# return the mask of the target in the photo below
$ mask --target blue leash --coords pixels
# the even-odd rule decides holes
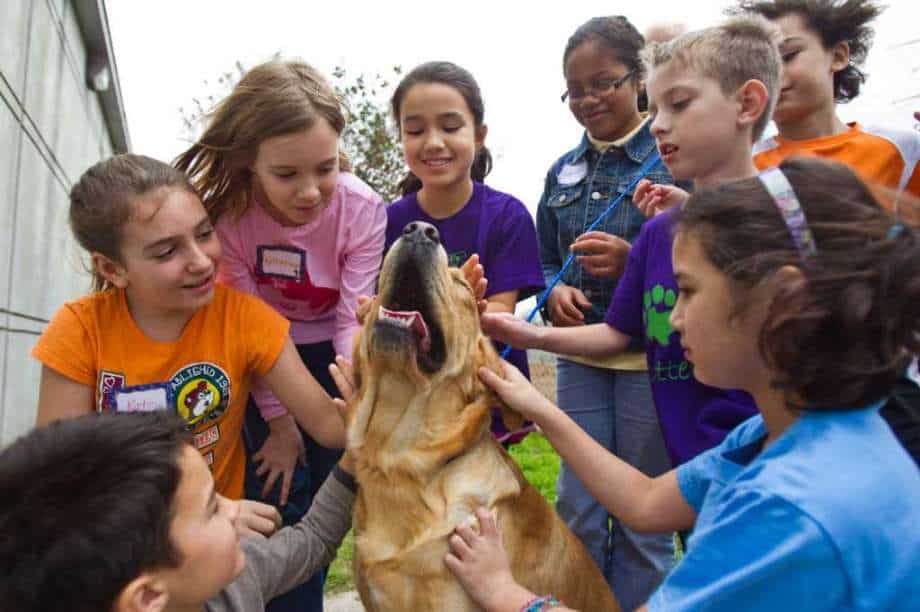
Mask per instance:
[[[648,173],[655,164],[659,162],[660,158],[656,150],[652,154],[640,168],[637,176],[628,187],[625,192],[618,195],[587,229],[585,233],[590,232],[615,210],[627,194],[634,191],[637,185]],[[562,267],[538,299],[536,304],[526,318],[526,322],[531,322],[533,318],[545,303],[554,287],[560,280],[577,255],[573,252],[569,254]],[[502,359],[507,359],[512,347],[508,344],[501,354]]]

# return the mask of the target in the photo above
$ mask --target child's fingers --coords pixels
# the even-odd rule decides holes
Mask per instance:
[[[288,502],[293,476],[293,468],[284,471],[282,475],[282,483],[279,501],[279,506],[285,506]]]
[[[495,537],[499,535],[498,528],[493,515],[489,511],[487,508],[480,506],[475,509],[474,513],[479,522],[480,528],[480,532],[483,537]]]
[[[367,315],[370,311],[374,302],[375,296],[372,297],[363,295],[359,295],[357,298],[357,305],[355,313],[356,318],[359,324],[363,324],[364,321]]]
[[[261,497],[264,499],[267,498],[270,492],[274,486],[278,479],[281,474],[281,470],[279,470],[273,468],[269,472],[268,476],[265,478],[263,486],[261,493]]]
[[[634,202],[638,199],[640,200],[645,197],[647,191],[651,188],[652,184],[649,179],[641,179],[636,186],[633,197]]]
[[[257,466],[255,472],[255,476],[262,477],[269,471],[270,467],[267,460],[261,450],[252,456],[253,461],[257,463]]]

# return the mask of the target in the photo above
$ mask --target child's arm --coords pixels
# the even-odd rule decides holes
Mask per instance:
[[[247,541],[244,545],[247,561],[247,570],[230,588],[242,591],[256,589],[262,592],[266,601],[305,582],[319,569],[330,563],[335,556],[337,550],[352,524],[352,509],[356,487],[353,477],[347,470],[348,462],[344,459],[333,470],[318,492],[307,514],[295,525],[282,529],[266,540]]]
[[[262,378],[272,391],[307,432],[322,445],[328,448],[343,448],[345,441],[345,430],[343,421],[330,397],[305,367],[289,336],[280,354],[269,371]]]
[[[385,206],[378,196],[366,202],[361,217],[351,222],[351,232],[347,247],[343,255],[344,262],[341,269],[339,282],[340,298],[336,307],[335,330],[333,341],[334,349],[337,354],[350,354],[353,344],[353,338],[359,327],[356,311],[359,296],[373,293],[382,261],[387,219]]]
[[[495,391],[508,405],[539,425],[547,438],[563,459],[573,470],[589,491],[607,510],[626,525],[638,531],[661,532],[685,529],[693,525],[697,515],[680,492],[674,469],[657,478],[651,478],[611,454],[586,433],[560,409],[542,396],[518,370],[506,362],[502,362],[504,378],[485,368],[480,368],[480,376],[484,383]]]
[[[445,558],[445,564],[453,572],[469,595],[487,612],[517,612],[525,609],[536,602],[539,597],[516,582],[511,572],[507,554],[504,549],[500,533],[494,519],[487,509],[480,507],[474,511],[480,525],[478,534],[468,522],[458,525],[449,540],[450,551]],[[556,605],[542,609],[563,612],[571,609]]]
[[[486,312],[481,318],[482,329],[487,336],[520,349],[534,348],[561,354],[595,357],[609,357],[625,351],[632,338],[605,323],[567,327],[557,327],[539,326],[528,323],[509,314]]]
[[[40,427],[54,421],[78,416],[90,413],[94,410],[93,404],[94,392],[92,387],[78,382],[69,378],[49,367],[43,365],[41,373],[38,407],[36,419],[36,426]]]

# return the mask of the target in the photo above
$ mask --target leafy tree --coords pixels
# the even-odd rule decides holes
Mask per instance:
[[[390,118],[385,93],[389,91],[392,82],[378,72],[372,78],[360,73],[352,79],[344,67],[338,66],[332,72],[333,79],[332,84],[343,103],[348,123],[342,137],[342,145],[353,165],[355,174],[369,185],[389,203],[399,197],[398,184],[405,172],[401,149]],[[196,139],[203,129],[209,112],[229,93],[247,70],[238,60],[232,69],[219,75],[214,83],[205,80],[204,85],[213,92],[201,97],[193,97],[189,106],[179,108],[186,137],[190,140]],[[398,65],[391,68],[393,77],[398,77],[402,71]]]

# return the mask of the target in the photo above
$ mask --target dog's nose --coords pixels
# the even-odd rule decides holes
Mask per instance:
[[[436,244],[440,244],[440,238],[438,230],[431,224],[419,221],[415,221],[406,225],[403,230],[403,236],[410,239],[425,241],[426,240],[430,241]]]

